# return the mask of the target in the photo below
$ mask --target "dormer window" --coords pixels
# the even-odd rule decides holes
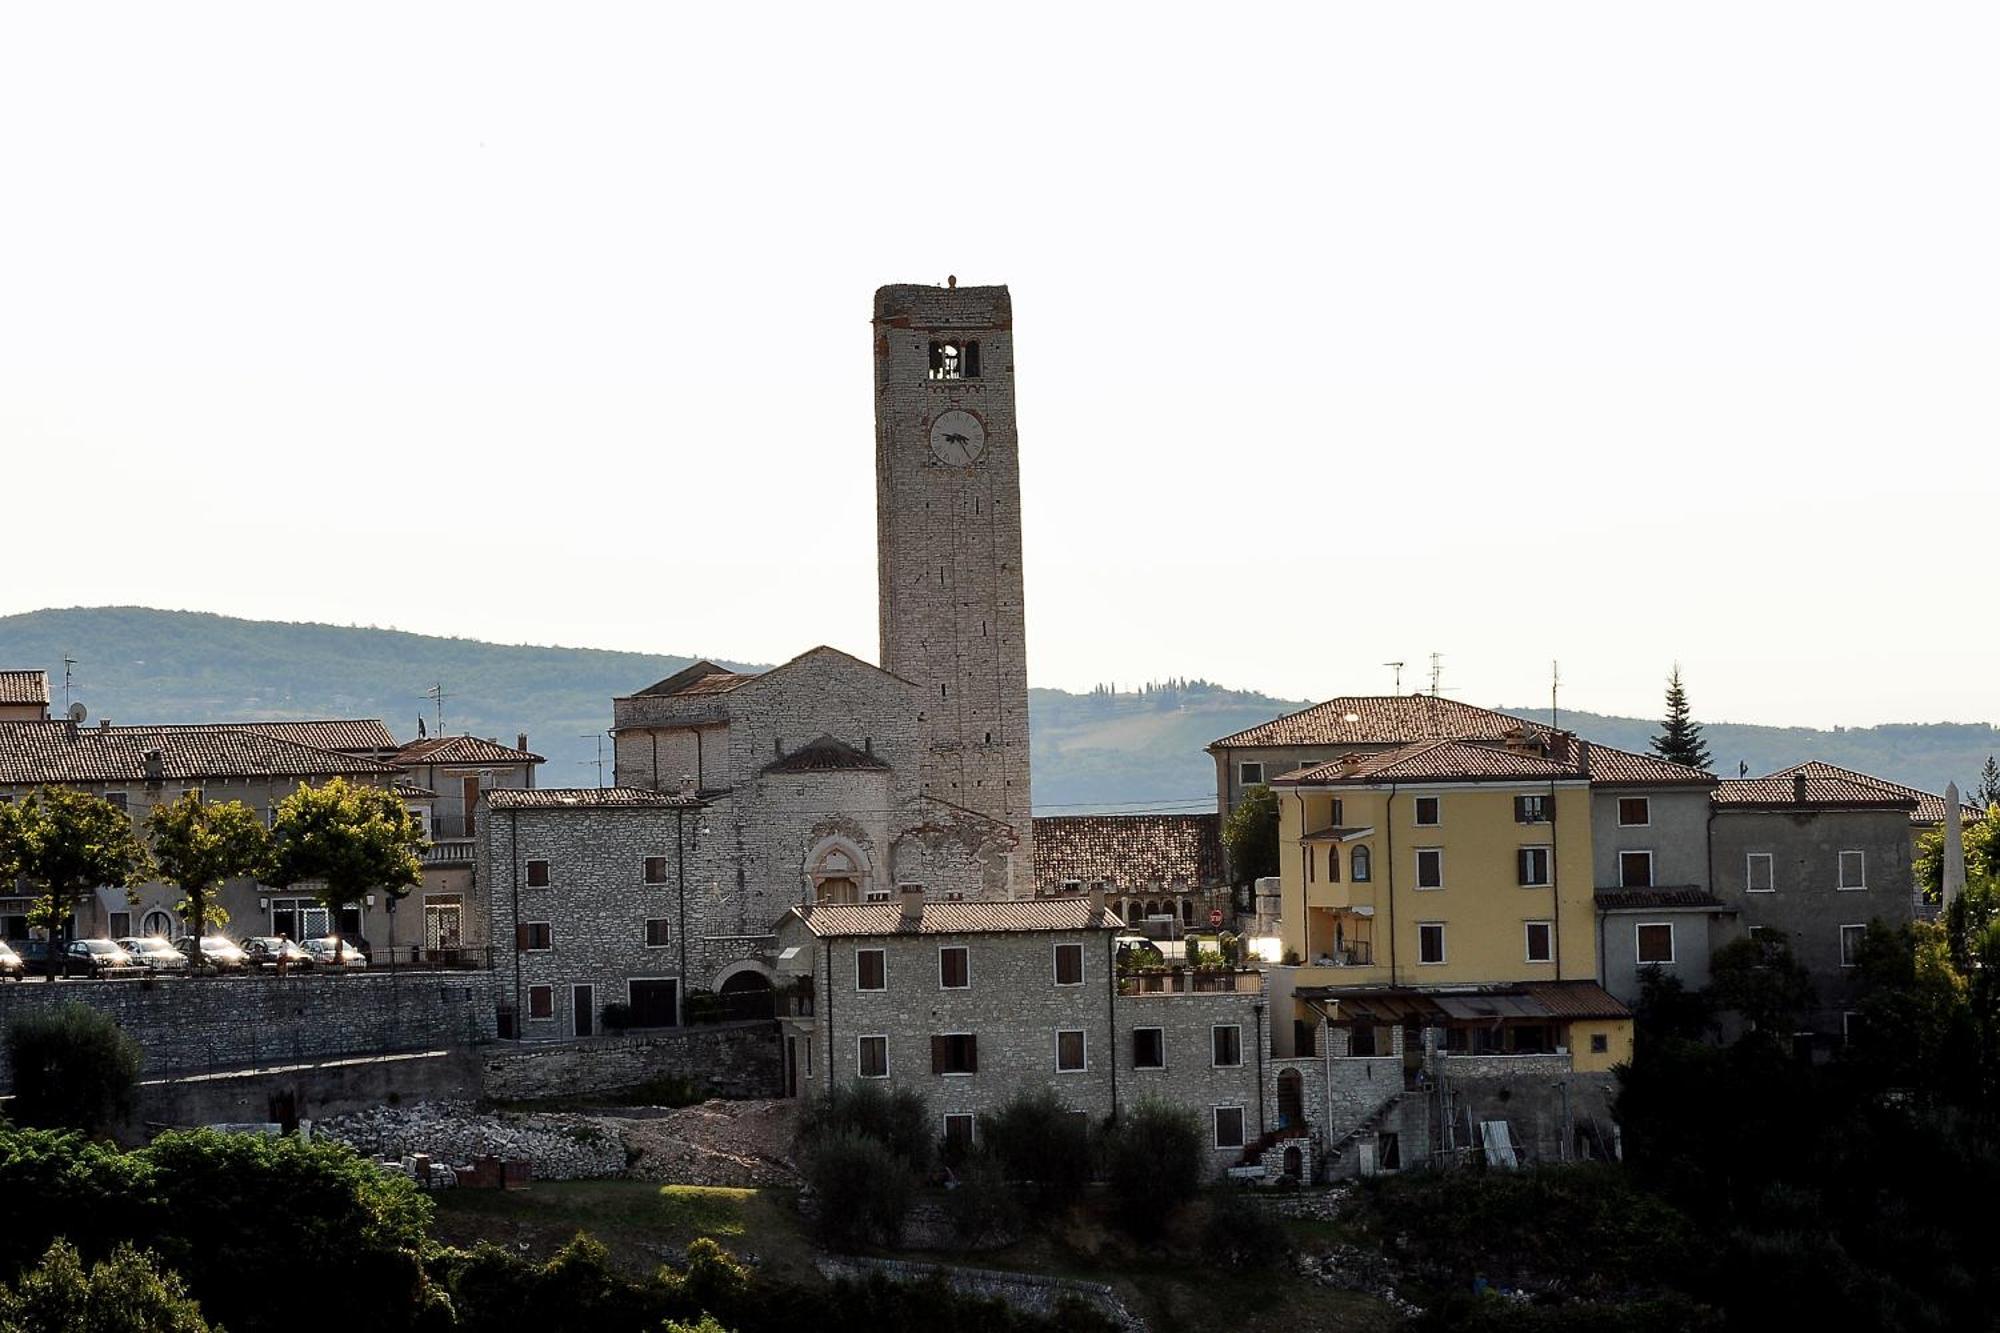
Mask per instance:
[[[979,378],[979,343],[975,341],[945,339],[931,341],[929,345],[929,363],[928,378],[935,381],[971,379]]]

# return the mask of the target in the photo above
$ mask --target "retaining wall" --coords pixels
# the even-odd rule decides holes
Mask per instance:
[[[504,1101],[525,1101],[557,1097],[602,1095],[620,1092],[659,1077],[686,1077],[707,1088],[711,1095],[727,1098],[763,1098],[781,1095],[781,1054],[776,1023],[766,1021],[658,1030],[556,1043],[499,1044],[484,1049],[481,1062],[485,1096]]]
[[[1134,1333],[1144,1333],[1146,1326],[1107,1284],[1030,1273],[960,1267],[895,1260],[829,1256],[817,1260],[817,1267],[826,1278],[865,1282],[873,1273],[898,1282],[923,1282],[937,1277],[958,1294],[1000,1301],[1014,1308],[1045,1317],[1056,1316],[1065,1297],[1093,1306]]]

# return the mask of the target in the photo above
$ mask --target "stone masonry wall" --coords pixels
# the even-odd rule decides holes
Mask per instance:
[[[1245,1147],[1277,1125],[1275,1103],[1259,1093],[1259,1075],[1270,1067],[1261,993],[1173,993],[1121,996],[1117,1001],[1119,1103],[1125,1109],[1150,1096],[1192,1110],[1200,1121],[1212,1168],[1217,1174],[1239,1163]],[[1139,1069],[1133,1064],[1135,1029],[1161,1028],[1165,1059],[1165,1069]],[[1242,1110],[1243,1146],[1217,1146],[1215,1109],[1230,1106]],[[1238,1029],[1238,1063],[1220,1066],[1215,1060],[1215,1028],[1232,1026]]]
[[[481,1061],[485,1095],[504,1101],[599,1095],[623,1091],[658,1077],[690,1078],[714,1096],[729,1098],[765,1098],[780,1094],[780,1050],[774,1024],[764,1022],[631,1034],[540,1046],[503,1045],[486,1048]]]

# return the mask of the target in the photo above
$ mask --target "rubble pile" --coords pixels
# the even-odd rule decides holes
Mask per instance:
[[[529,1162],[535,1179],[554,1180],[616,1177],[625,1174],[628,1156],[619,1124],[599,1117],[556,1113],[516,1114],[483,1113],[466,1102],[437,1102],[373,1108],[317,1122],[314,1134],[347,1144],[368,1155],[396,1160],[422,1153],[437,1163],[464,1164],[481,1155]]]
[[[693,1106],[646,1113],[616,1120],[631,1158],[630,1177],[680,1184],[744,1187],[796,1185],[798,1178],[789,1154],[796,1127],[796,1103],[784,1100],[709,1101]]]

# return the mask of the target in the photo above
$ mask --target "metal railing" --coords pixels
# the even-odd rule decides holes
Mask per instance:
[[[1235,969],[1215,970],[1156,969],[1123,973],[1118,977],[1118,995],[1123,996],[1217,993],[1261,993],[1263,989],[1262,973],[1253,969]]]
[[[423,865],[471,864],[475,858],[475,840],[469,837],[439,837],[434,828],[432,841],[423,848],[419,854]]]

